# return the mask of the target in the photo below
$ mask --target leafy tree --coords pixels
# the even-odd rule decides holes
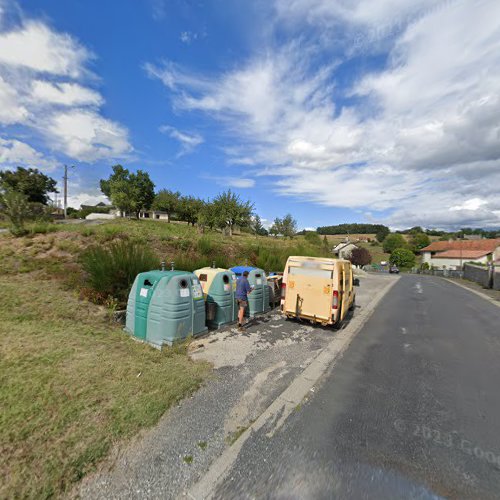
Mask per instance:
[[[180,196],[177,212],[180,219],[194,226],[198,219],[201,210],[204,204],[203,200],[200,199],[193,196]]]
[[[25,194],[11,190],[7,190],[4,194],[0,196],[0,212],[7,218],[11,225],[10,230],[13,235],[20,236],[26,233],[24,226],[25,221],[30,217],[30,205],[27,197]]]
[[[408,232],[410,234],[419,234],[424,232],[423,228],[420,226],[415,226],[411,228],[410,228]]]
[[[219,226],[217,219],[217,215],[215,207],[213,203],[209,199],[201,205],[198,215],[198,225],[203,228],[207,227],[211,230]]]
[[[369,265],[372,261],[372,257],[370,253],[367,249],[362,247],[358,247],[353,249],[350,254],[349,259],[353,265],[360,266]]]
[[[390,234],[390,232],[389,228],[385,226],[381,226],[379,230],[376,233],[376,239],[381,243],[383,242],[386,237],[386,236]]]
[[[118,164],[112,167],[113,172],[107,180],[103,179],[100,180],[100,188],[104,195],[110,199],[112,195],[111,192],[112,184],[116,185],[121,182],[126,182],[129,178],[129,171],[122,166]]]
[[[179,201],[182,194],[178,191],[175,192],[167,189],[161,189],[156,195],[152,205],[153,210],[161,211],[166,213],[168,218],[168,222],[170,222],[170,218],[172,213],[176,212],[179,206]]]
[[[391,254],[390,259],[390,263],[397,266],[401,268],[409,268],[415,265],[416,259],[414,253],[410,249],[406,248],[395,248]]]
[[[269,232],[264,227],[262,224],[261,219],[259,215],[255,215],[253,222],[253,230],[255,234],[262,236],[268,236]]]
[[[250,201],[242,201],[239,195],[229,190],[218,195],[213,202],[219,227],[224,228],[228,228],[231,237],[235,226],[245,227],[251,225],[252,219],[251,219],[254,206]]]
[[[411,233],[410,240],[410,246],[414,252],[418,252],[421,249],[427,246],[431,243],[429,236],[427,234],[420,232],[414,232],[416,233]]]
[[[56,182],[53,178],[49,177],[42,173],[37,169],[19,167],[14,171],[7,170],[0,172],[0,189],[3,191],[15,191],[25,195],[28,203],[40,203],[46,205],[50,199],[47,193],[58,192],[56,186]]]
[[[140,211],[150,209],[155,197],[154,192],[154,184],[151,180],[148,173],[141,170],[134,174],[131,173],[120,165],[113,166],[113,174],[106,180],[101,180],[100,183],[101,190],[121,212],[128,213],[134,213],[138,219]]]
[[[134,198],[133,202],[135,215],[136,214],[137,219],[139,216],[139,212],[150,209],[155,197],[154,189],[155,185],[150,178],[149,174],[139,169],[136,174],[130,174],[130,181],[133,186]]]
[[[285,238],[288,237],[293,238],[297,232],[297,221],[293,218],[291,214],[287,214],[283,219],[277,218],[275,220],[273,226],[274,231],[278,234],[282,234]]]
[[[403,248],[407,246],[406,241],[402,235],[397,233],[392,233],[387,235],[383,242],[383,248],[384,252],[392,253],[396,248]]]
[[[276,224],[276,220],[275,218],[275,223],[270,227],[269,232],[271,235],[276,237],[280,232]]]

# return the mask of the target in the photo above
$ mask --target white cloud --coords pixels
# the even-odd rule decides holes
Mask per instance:
[[[32,82],[32,98],[38,101],[53,104],[58,104],[66,106],[80,106],[84,105],[99,106],[104,102],[99,93],[91,89],[82,86],[76,83],[52,83],[45,81],[37,80]]]
[[[179,142],[181,146],[181,149],[178,154],[178,157],[191,152],[198,146],[204,142],[203,138],[200,134],[196,133],[192,133],[183,132],[171,126],[164,125],[159,128],[161,133],[165,134]]]
[[[50,143],[56,148],[62,151],[68,156],[80,161],[93,162],[101,159],[122,157],[132,151],[128,139],[127,130],[117,123],[104,118],[92,110],[78,109],[73,109],[68,111],[56,113],[50,119],[45,133]]]
[[[227,187],[240,188],[251,188],[255,186],[255,180],[250,178],[228,177],[219,177],[215,179],[219,185]]]
[[[94,56],[69,34],[56,31],[43,22],[32,20],[25,20],[8,30],[0,23],[0,124],[18,124],[28,128],[38,143],[38,139],[45,139],[46,145],[55,153],[62,153],[76,160],[88,162],[122,157],[132,150],[125,127],[101,115],[99,108],[104,102],[100,93],[86,85],[89,76],[94,80],[86,65]],[[9,138],[15,144],[24,144],[18,139],[26,140],[9,131]],[[37,159],[40,165],[43,159],[40,152]],[[33,161],[33,154],[25,161]]]
[[[20,102],[19,95],[15,88],[6,82],[0,74],[0,123],[5,125],[23,122],[28,118],[28,111]]]
[[[150,76],[159,78],[171,90],[174,107],[181,110],[204,112],[223,124],[228,138],[247,145],[234,154],[228,152],[228,163],[249,157],[261,166],[257,174],[275,176],[279,192],[330,206],[393,212],[385,222],[404,225],[406,220],[413,225],[454,225],[469,221],[479,225],[500,225],[498,190],[500,182],[500,29],[496,20],[500,17],[500,3],[492,1],[440,3],[435,9],[431,2],[359,1],[295,0],[291,2],[276,1],[278,12],[300,28],[305,23],[315,27],[318,37],[335,29],[336,36],[350,36],[353,29],[366,33],[383,20],[398,19],[398,29],[391,33],[387,66],[366,74],[349,88],[339,88],[336,81],[338,61],[318,66],[318,46],[301,41],[264,51],[239,67],[214,77],[194,75],[171,63],[146,67]],[[480,206],[464,205],[460,210],[462,200],[485,200]]]
[[[101,193],[101,194],[95,191],[87,192],[81,192],[73,193],[71,189],[69,189],[68,201],[68,205],[74,208],[79,209],[81,205],[96,205],[101,202],[108,205],[110,203],[108,199]]]
[[[22,141],[11,139],[4,139],[0,137],[0,168],[14,168],[21,165],[28,167],[38,168],[44,171],[50,172],[60,165],[58,161],[48,158],[43,154]]]
[[[198,34],[190,31],[185,31],[180,33],[180,40],[184,43],[188,45],[193,41],[197,40],[198,36]]]
[[[19,28],[6,32],[0,33],[0,65],[5,64],[10,66],[26,68],[31,70],[76,78],[82,75],[84,71],[83,65],[91,57],[91,53],[67,34],[55,32],[43,23],[36,21],[28,21]]]

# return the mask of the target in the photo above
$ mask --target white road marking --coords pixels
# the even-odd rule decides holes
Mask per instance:
[[[417,282],[414,287],[417,292],[417,293],[422,294],[423,292],[422,286],[420,282]]]
[[[405,327],[401,327],[401,332],[404,336],[405,335],[407,334],[407,329]]]

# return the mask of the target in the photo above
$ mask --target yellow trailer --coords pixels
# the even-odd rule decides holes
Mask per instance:
[[[281,295],[281,311],[287,318],[300,318],[324,325],[331,325],[338,324],[346,317],[348,310],[353,309],[355,302],[354,282],[351,262],[347,260],[296,256],[289,256],[284,272]]]

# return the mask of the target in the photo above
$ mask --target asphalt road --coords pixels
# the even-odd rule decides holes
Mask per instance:
[[[214,498],[455,498],[500,498],[500,308],[470,292],[437,277],[402,276],[356,337],[347,351],[304,404],[296,409],[277,433],[271,434],[264,429],[251,435],[224,481],[213,494]]]

